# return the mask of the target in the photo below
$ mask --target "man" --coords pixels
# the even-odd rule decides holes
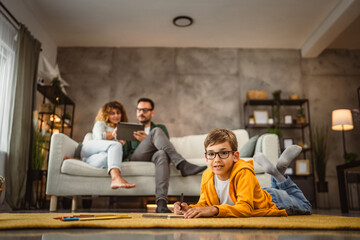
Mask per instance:
[[[137,103],[137,118],[145,127],[144,131],[138,131],[133,134],[137,141],[127,141],[124,147],[124,156],[123,154],[124,161],[151,161],[155,164],[156,172],[155,171],[156,190],[155,194],[157,207],[155,212],[162,213],[169,213],[171,212],[167,207],[168,195],[167,197],[169,183],[170,171],[169,164],[173,163],[177,169],[181,172],[182,176],[194,175],[206,169],[206,166],[197,166],[186,161],[175,149],[169,140],[169,135],[165,126],[160,124],[154,124],[151,120],[154,115],[154,104],[152,100],[147,98],[140,98]]]

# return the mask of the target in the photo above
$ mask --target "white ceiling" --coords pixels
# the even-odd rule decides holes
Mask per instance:
[[[329,47],[333,48],[360,49],[360,0],[59,0],[22,0],[59,46],[157,47],[215,47],[300,49],[305,57],[317,56],[323,50]],[[186,28],[175,27],[172,23],[172,19],[180,15],[186,15],[194,18],[194,24]]]

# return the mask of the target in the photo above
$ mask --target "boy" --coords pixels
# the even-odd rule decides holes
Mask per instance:
[[[255,155],[254,160],[264,168],[265,172],[272,175],[272,187],[261,189],[260,185],[255,175],[253,161],[245,161],[239,158],[238,146],[235,134],[231,131],[224,129],[215,129],[210,132],[205,140],[204,144],[206,152],[205,155],[206,161],[209,168],[203,173],[201,187],[201,194],[198,203],[194,205],[181,204],[177,201],[174,205],[174,210],[175,214],[183,214],[185,218],[212,217],[212,216],[225,217],[277,216],[284,216],[296,214],[311,214],[311,205],[297,186],[293,183],[291,179],[283,175],[286,169],[301,151],[301,147],[294,145],[287,148],[280,157],[276,167],[261,153]]]

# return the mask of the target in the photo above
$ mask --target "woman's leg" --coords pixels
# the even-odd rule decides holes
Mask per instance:
[[[83,161],[95,167],[100,168],[107,168],[108,172],[111,176],[112,180],[110,187],[113,189],[122,188],[132,188],[136,186],[136,184],[129,184],[126,180],[122,178],[120,170],[121,170],[122,154],[122,147],[121,143],[115,141],[101,140],[93,140],[84,143],[81,152],[81,157]]]
[[[112,180],[110,187],[113,189],[122,188],[133,188],[137,185],[135,184],[131,184],[126,181],[121,175],[121,166],[123,153],[122,150],[122,144],[114,141],[113,145],[112,143],[107,152],[108,156],[107,158],[108,172],[111,176]]]

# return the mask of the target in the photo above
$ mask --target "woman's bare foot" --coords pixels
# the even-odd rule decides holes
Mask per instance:
[[[137,185],[135,184],[131,184],[126,181],[123,179],[121,180],[112,180],[111,185],[110,184],[111,189],[124,188],[133,188]]]
[[[110,184],[111,189],[124,188],[133,188],[137,185],[135,184],[131,184],[129,183],[121,176],[120,171],[119,169],[114,168],[110,170],[110,174],[112,179],[111,186]]]

